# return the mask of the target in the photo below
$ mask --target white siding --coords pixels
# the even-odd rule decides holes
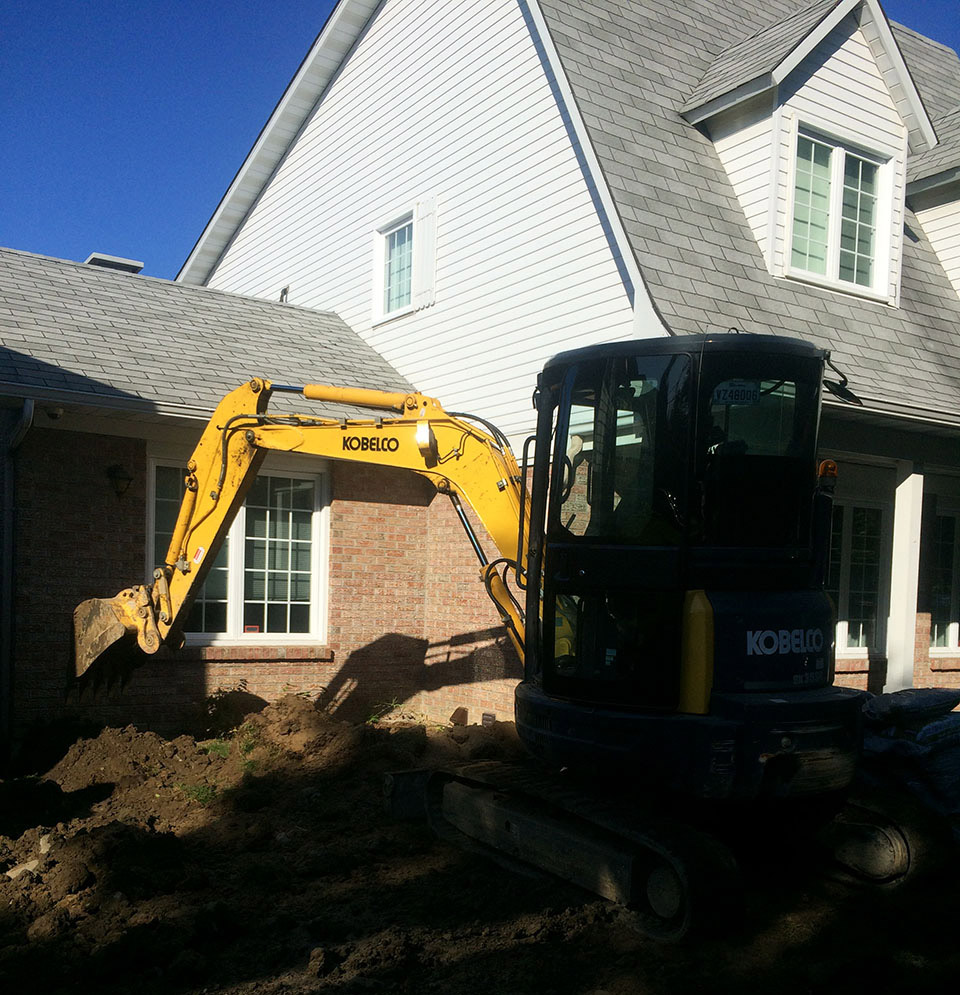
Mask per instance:
[[[922,195],[912,199],[917,218],[946,272],[955,290],[960,296],[960,184],[955,184],[943,191]]]
[[[781,85],[780,99],[784,108],[792,112],[794,128],[784,128],[783,142],[791,138],[795,149],[796,125],[805,125],[825,131],[829,135],[891,159],[891,208],[878,217],[880,231],[889,233],[887,296],[893,303],[898,300],[902,244],[905,164],[908,135],[907,128],[889,91],[870,47],[852,16],[843,21],[800,65]],[[780,240],[775,253],[782,266],[785,262],[787,216],[784,212],[782,222],[777,226]]]
[[[769,94],[761,96],[720,115],[710,122],[709,129],[712,140],[769,268],[773,268],[769,254],[769,218],[772,183],[774,125]]]
[[[903,225],[904,182],[907,130],[870,48],[854,18],[846,18],[784,81],[777,96],[778,106],[773,111],[766,95],[717,116],[709,123],[711,137],[771,272],[782,276],[787,270],[793,173],[798,127],[802,124],[825,132],[830,136],[886,157],[890,162],[890,199],[878,217],[880,231],[889,237],[888,278],[884,291],[892,303],[898,301]]]
[[[632,309],[549,84],[516,0],[478,0],[469,4],[387,0],[289,151],[207,282],[220,289],[273,299],[289,284],[289,303],[335,311],[420,389],[440,397],[448,407],[488,416],[515,440],[532,430],[530,398],[537,371],[551,354],[582,344],[633,337]],[[436,196],[437,261],[434,305],[373,325],[372,272],[375,229],[428,196]],[[266,371],[282,380],[283,370]]]

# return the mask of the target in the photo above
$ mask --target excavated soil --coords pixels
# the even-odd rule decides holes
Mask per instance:
[[[512,726],[431,728],[400,722],[356,726],[338,722],[300,698],[289,697],[248,718],[229,737],[201,743],[186,735],[171,741],[129,727],[78,740],[46,774],[0,782],[0,987],[2,991],[184,993],[489,993],[553,995],[657,995],[670,992],[942,992],[954,987],[960,969],[958,872],[949,844],[900,884],[882,886],[854,883],[807,856],[795,842],[768,839],[764,858],[748,868],[745,918],[721,938],[665,946],[639,936],[613,907],[553,878],[520,875],[436,839],[422,822],[392,820],[383,804],[383,772],[471,759],[515,757],[521,752]]]

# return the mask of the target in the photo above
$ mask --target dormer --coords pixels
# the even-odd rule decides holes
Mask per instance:
[[[960,296],[960,106],[935,121],[939,142],[936,147],[909,161],[907,194],[910,205],[956,291]]]
[[[876,0],[819,0],[727,49],[716,59],[682,109],[685,120],[702,128],[713,142],[773,276],[893,305],[898,303],[908,155],[918,155],[936,146],[936,135],[882,10]]]

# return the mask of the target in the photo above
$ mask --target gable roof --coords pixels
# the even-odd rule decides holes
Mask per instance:
[[[944,185],[960,178],[960,105],[952,111],[936,121],[935,125],[939,140],[938,145],[919,156],[911,158],[908,167],[908,194],[916,193],[922,190]]]
[[[725,48],[798,9],[791,0],[636,0],[628,6],[614,0],[538,0],[549,31],[649,291],[665,320],[678,332],[718,332],[734,326],[746,332],[779,332],[808,338],[832,350],[836,362],[850,376],[851,386],[878,411],[960,425],[960,301],[912,213],[907,210],[900,309],[770,275],[743,211],[710,139],[682,119],[677,109]],[[917,59],[941,62],[924,66],[917,78],[932,80],[951,73],[957,56],[942,47],[913,46]],[[661,69],[669,65],[669,84]]]
[[[139,417],[207,418],[224,393],[257,374],[284,384],[321,383],[406,390],[411,386],[336,315],[18,251],[0,248],[0,394],[131,413]],[[302,398],[279,394],[270,399],[272,409],[308,406]],[[323,408],[333,416],[370,416],[370,410],[330,405]]]
[[[680,110],[690,123],[697,123],[741,101],[782,83],[843,19],[856,11],[868,27],[867,38],[889,90],[909,131],[911,149],[921,151],[933,147],[936,136],[919,94],[887,21],[876,0],[814,0],[767,25],[723,51],[709,67],[694,91]]]
[[[681,108],[688,120],[701,120],[702,116],[689,113],[704,107],[716,98],[756,81],[759,89],[765,89],[775,84],[774,73],[777,67],[809,38],[811,34],[840,4],[842,0],[816,0],[808,6],[803,7],[767,25],[723,51],[708,68],[703,77]]]

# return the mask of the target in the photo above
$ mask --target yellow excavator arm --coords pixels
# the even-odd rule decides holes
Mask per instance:
[[[184,496],[165,561],[155,568],[152,584],[131,586],[110,599],[91,599],[80,604],[74,612],[74,655],[76,676],[104,677],[99,671],[109,666],[111,648],[134,637],[141,650],[152,655],[163,645],[180,646],[187,614],[268,451],[279,451],[407,469],[427,478],[452,501],[481,564],[481,577],[522,659],[524,630],[523,613],[504,580],[508,569],[523,579],[526,559],[517,537],[526,532],[528,508],[520,471],[506,439],[494,427],[469,416],[447,413],[437,399],[420,394],[318,385],[293,387],[255,378],[226,395],[216,408],[187,464]],[[305,414],[268,414],[268,398],[276,392],[299,393],[309,400],[373,408],[385,413],[369,419],[336,419]],[[463,503],[473,508],[499,551],[499,559],[488,561],[463,509]]]

